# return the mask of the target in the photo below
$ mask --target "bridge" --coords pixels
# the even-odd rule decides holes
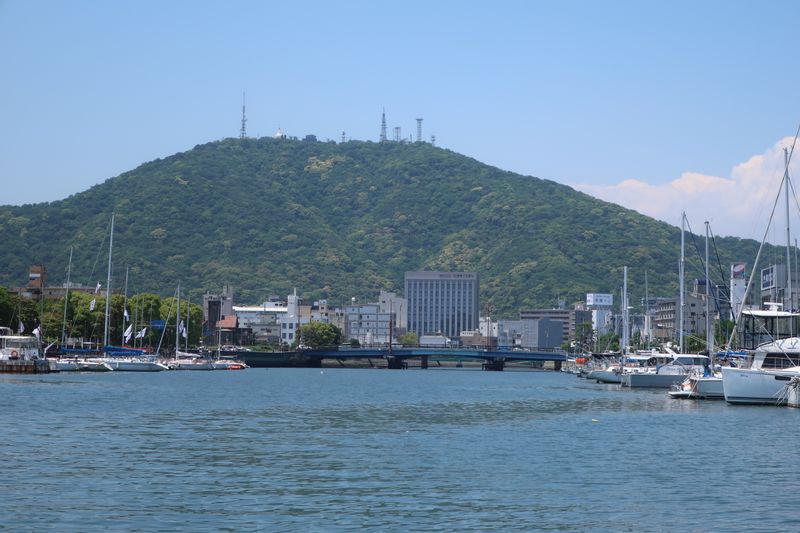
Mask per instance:
[[[518,361],[525,362],[538,362],[553,361],[556,370],[560,370],[561,365],[566,359],[565,353],[543,351],[432,347],[378,347],[356,348],[335,347],[299,350],[290,352],[272,352],[224,351],[223,355],[236,356],[252,367],[277,366],[297,366],[320,367],[323,359],[332,359],[340,361],[355,360],[386,359],[388,369],[406,369],[408,359],[420,359],[420,368],[427,369],[430,359],[450,359],[483,361],[483,370],[502,371],[505,367],[506,362]]]

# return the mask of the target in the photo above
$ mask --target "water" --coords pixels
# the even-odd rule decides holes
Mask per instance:
[[[800,409],[728,406],[723,402],[672,401],[664,391],[620,390],[561,373],[446,370],[253,369],[235,372],[180,372],[0,376],[0,394],[6,405],[0,412],[1,498],[0,531],[303,531],[799,531],[797,439]]]

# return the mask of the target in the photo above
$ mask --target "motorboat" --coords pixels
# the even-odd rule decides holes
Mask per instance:
[[[648,371],[622,374],[621,383],[622,387],[639,388],[663,388],[668,389],[682,382],[692,373],[707,374],[710,366],[710,360],[708,356],[696,354],[682,354],[673,356],[671,360],[665,364],[659,365],[655,369]]]
[[[729,367],[722,368],[723,384],[725,400],[732,404],[785,404],[787,400],[786,390],[793,378],[800,377],[800,337],[791,337],[763,344],[757,348],[753,355],[753,359],[749,368]]]

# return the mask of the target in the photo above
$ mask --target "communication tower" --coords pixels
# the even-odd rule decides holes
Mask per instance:
[[[386,142],[387,138],[387,133],[386,135],[387,127],[386,125],[385,108],[382,113],[381,129],[380,136],[380,142]]]
[[[394,141],[399,142],[401,139],[401,127],[397,126],[393,128],[394,136]]]
[[[431,145],[435,145],[436,139],[436,138],[435,134],[432,134],[430,138],[430,141]]]
[[[417,135],[416,142],[418,143],[422,142],[422,126],[423,118],[418,118],[416,119],[417,123]]]
[[[341,133],[341,143],[345,143],[346,139],[346,132],[343,130]]]
[[[240,135],[240,139],[244,139],[247,137],[246,130],[246,120],[245,109],[246,111],[245,104],[245,92],[243,92],[242,118],[241,123]]]

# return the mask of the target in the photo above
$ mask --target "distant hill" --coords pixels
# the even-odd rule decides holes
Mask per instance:
[[[29,264],[42,263],[47,267],[50,285],[64,283],[70,246],[74,246],[73,280],[91,285],[106,278],[107,230],[112,211],[116,212],[114,243],[115,287],[122,285],[125,267],[130,266],[131,290],[171,294],[178,280],[196,302],[204,291],[218,292],[224,283],[234,286],[236,302],[257,303],[272,295],[285,295],[296,287],[301,295],[342,304],[354,296],[361,301],[372,300],[380,289],[403,291],[403,272],[427,269],[477,271],[480,276],[482,305],[492,303],[493,315],[514,317],[521,308],[550,307],[583,299],[586,292],[617,292],[622,283],[622,267],[628,264],[631,301],[644,294],[644,271],[648,271],[649,295],[676,295],[680,231],[676,228],[554,182],[503,171],[459,154],[424,143],[322,142],[264,138],[212,142],[166,158],[155,160],[59,202],[0,207],[0,285],[25,285]],[[759,243],[726,237],[715,241],[725,270],[733,259],[752,263]],[[690,238],[687,245],[690,275],[703,276]]]

